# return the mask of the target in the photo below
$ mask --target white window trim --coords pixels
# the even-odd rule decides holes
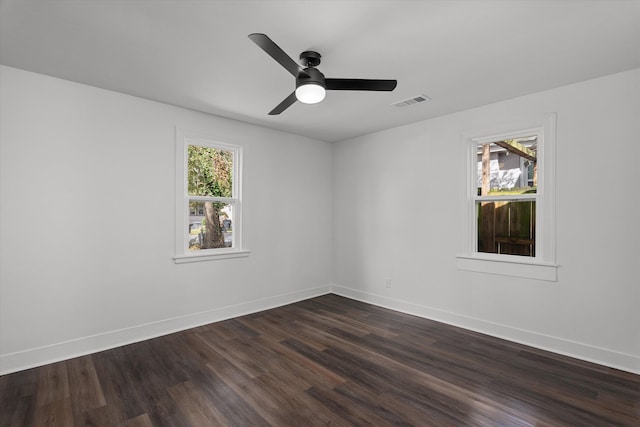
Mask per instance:
[[[176,127],[176,169],[175,254],[173,258],[176,264],[215,260],[243,257],[248,257],[250,252],[242,247],[242,146],[221,142],[214,137],[210,137],[200,132],[186,131]],[[235,197],[231,198],[215,197],[188,196],[187,164],[188,160],[187,150],[189,145],[201,145],[228,150],[234,153],[232,193]],[[218,201],[228,203],[232,202],[234,207],[233,218],[234,223],[233,238],[232,248],[222,248],[188,251],[188,238],[185,234],[189,223],[189,200],[196,199]]]
[[[557,281],[555,199],[556,175],[556,113],[550,113],[536,121],[498,126],[480,131],[464,132],[462,138],[466,160],[466,180],[464,195],[461,199],[461,210],[465,213],[461,229],[460,244],[460,252],[457,256],[457,268],[462,270],[550,281]],[[477,227],[476,218],[477,178],[475,172],[477,168],[477,144],[527,136],[538,135],[538,155],[542,160],[538,166],[538,182],[536,202],[536,256],[532,257],[483,253],[477,252]],[[528,198],[524,195],[516,198]]]

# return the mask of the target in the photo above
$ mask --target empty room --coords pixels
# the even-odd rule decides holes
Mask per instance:
[[[545,0],[381,1],[0,0],[0,426],[640,426],[640,234],[640,0]]]

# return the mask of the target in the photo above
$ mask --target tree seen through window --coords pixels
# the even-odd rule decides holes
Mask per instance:
[[[232,205],[221,201],[208,200],[204,198],[233,198],[233,152],[221,149],[196,145],[188,145],[188,196],[195,196],[199,198],[189,199],[190,217],[189,230],[190,236],[189,249],[194,250],[220,248],[231,246],[232,220]]]

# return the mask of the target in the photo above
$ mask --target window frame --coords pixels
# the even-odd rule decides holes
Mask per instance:
[[[460,252],[457,256],[457,268],[462,270],[551,281],[557,281],[555,208],[556,162],[556,113],[550,113],[535,121],[497,126],[487,129],[462,133],[462,140],[466,161],[464,196],[461,200],[461,210],[464,214],[460,242]],[[488,143],[506,139],[515,139],[533,135],[537,137],[538,166],[537,173],[537,188],[535,194],[503,196],[477,196],[477,148],[479,144]],[[536,250],[534,257],[478,252],[477,247],[478,237],[476,207],[478,201],[488,199],[496,201],[511,200],[536,200]]]
[[[176,263],[184,263],[243,257],[249,256],[249,251],[242,247],[242,160],[243,149],[241,146],[220,141],[216,138],[206,135],[201,132],[186,131],[176,128],[176,169],[175,254],[173,258]],[[195,145],[229,151],[233,153],[232,184],[232,197],[193,196],[188,194],[188,145]],[[233,217],[232,247],[205,249],[197,251],[188,251],[189,236],[184,232],[188,229],[190,222],[190,201],[205,201],[220,202],[232,205]]]

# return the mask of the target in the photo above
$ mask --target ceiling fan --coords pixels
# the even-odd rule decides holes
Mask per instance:
[[[371,91],[393,91],[397,84],[397,80],[326,78],[316,67],[321,63],[321,55],[314,51],[305,51],[300,54],[300,61],[304,69],[299,65],[265,34],[253,33],[247,36],[296,78],[296,89],[269,113],[269,115],[278,115],[288,108],[297,100],[304,103],[311,104],[317,103],[323,100],[325,96],[325,90],[348,90]]]

